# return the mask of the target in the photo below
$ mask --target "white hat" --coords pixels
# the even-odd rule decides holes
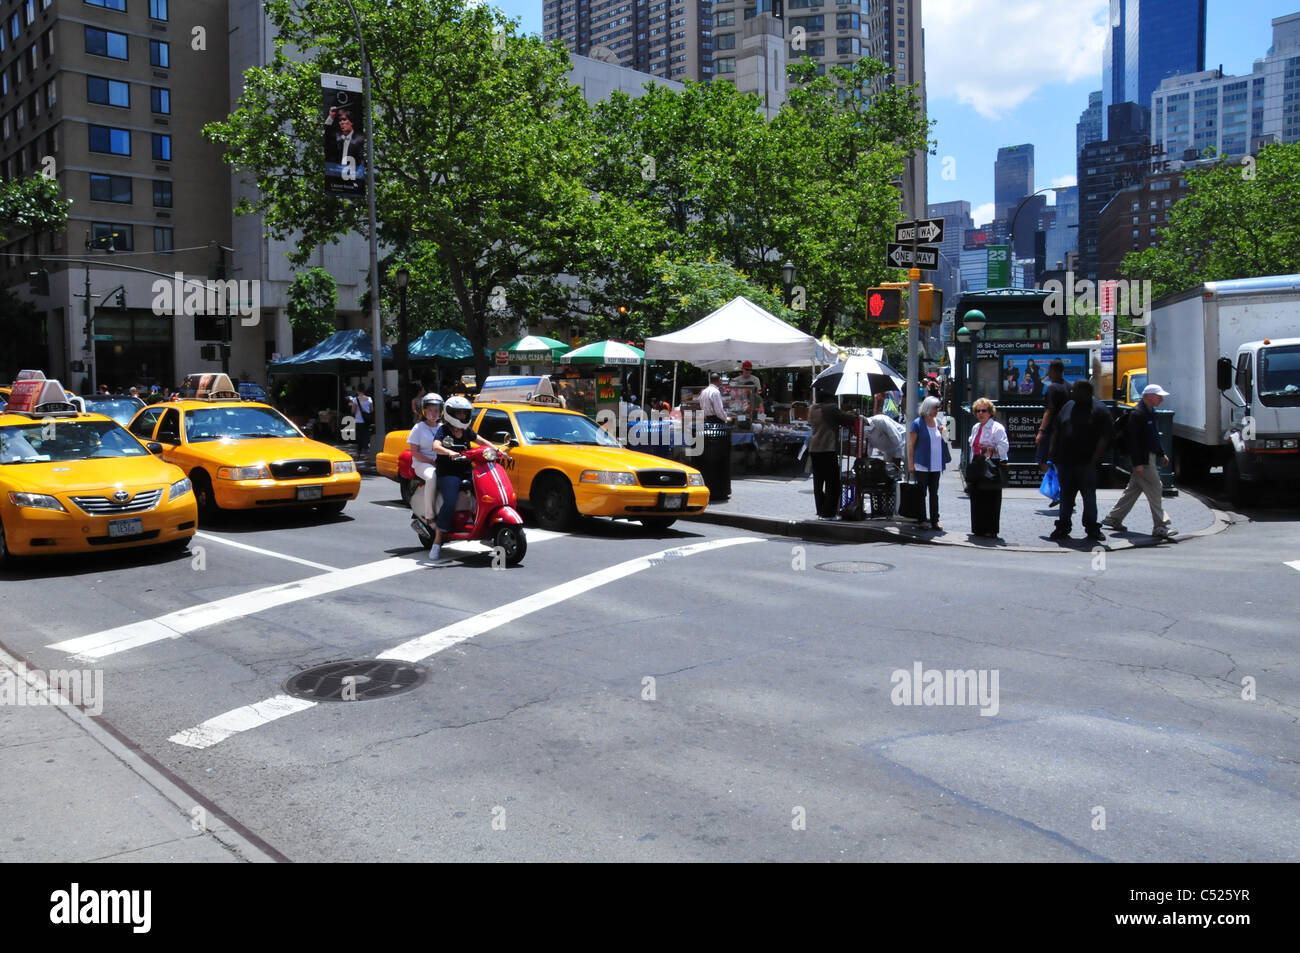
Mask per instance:
[[[1169,393],[1163,389],[1159,384],[1149,384],[1144,389],[1142,393],[1143,397],[1150,395],[1156,395],[1163,398],[1169,396]]]

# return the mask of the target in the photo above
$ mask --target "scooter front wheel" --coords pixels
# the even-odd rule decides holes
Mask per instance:
[[[493,548],[504,552],[504,558],[507,566],[512,566],[518,564],[526,554],[527,544],[524,529],[521,525],[513,524],[502,524],[497,527],[493,537]]]

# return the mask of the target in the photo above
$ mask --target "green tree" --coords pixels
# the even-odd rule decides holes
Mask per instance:
[[[1130,279],[1151,280],[1153,299],[1184,290],[1202,282],[1300,272],[1300,143],[1266,146],[1252,164],[1224,159],[1209,167],[1186,171],[1189,193],[1172,208],[1168,225],[1160,231],[1156,246],[1125,256],[1121,272]]]
[[[66,229],[67,210],[72,204],[71,200],[64,199],[57,181],[38,174],[0,184],[0,238],[8,238],[10,230],[14,230],[36,235]]]
[[[320,267],[313,267],[295,275],[288,292],[288,304],[287,309],[293,336],[293,348],[295,354],[315,345],[328,337],[336,331],[338,295],[335,279],[328,271]]]
[[[554,295],[552,278],[575,265],[575,235],[595,204],[582,182],[591,152],[584,138],[585,104],[578,89],[565,80],[570,59],[558,44],[546,47],[535,37],[517,36],[513,22],[486,6],[467,7],[458,0],[354,0],[372,67],[373,129],[367,130],[376,153],[376,202],[381,238],[390,246],[418,240],[433,248],[476,351],[480,377],[488,371],[483,349],[490,335],[535,314]],[[364,203],[336,200],[322,193],[320,72],[361,75],[354,25],[346,5],[269,0],[264,6],[276,33],[276,55],[270,67],[249,69],[235,113],[206,129],[210,138],[224,145],[227,162],[256,176],[260,196],[240,209],[264,212],[267,229],[280,238],[300,229],[296,258],[301,264],[315,247],[350,230],[366,231]],[[290,50],[312,50],[309,61],[290,60]]]

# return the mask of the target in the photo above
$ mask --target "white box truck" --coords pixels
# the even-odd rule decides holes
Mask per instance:
[[[1178,480],[1202,478],[1212,466],[1224,466],[1224,489],[1236,505],[1250,495],[1251,485],[1300,481],[1300,274],[1210,282],[1157,301],[1150,311],[1147,338],[1148,380],[1171,392],[1161,409],[1173,411],[1173,464]]]

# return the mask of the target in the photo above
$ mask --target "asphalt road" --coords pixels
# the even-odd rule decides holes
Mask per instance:
[[[1295,639],[1300,542],[1291,509],[1268,510],[1216,537],[1125,553],[1020,553],[898,545],[818,545],[695,523],[652,534],[635,524],[588,520],[564,536],[533,530],[523,565],[496,571],[488,553],[463,547],[451,567],[429,567],[390,482],[371,476],[342,517],[258,513],[205,528],[184,559],[142,553],[34,563],[0,575],[4,647],[36,668],[103,670],[105,722],[289,860],[523,860],[1294,861],[1300,854],[1300,647]],[[422,666],[426,681],[400,695],[357,701],[290,701],[284,683],[314,665],[387,656]],[[935,681],[927,670],[971,672],[972,698],[960,677]]]

